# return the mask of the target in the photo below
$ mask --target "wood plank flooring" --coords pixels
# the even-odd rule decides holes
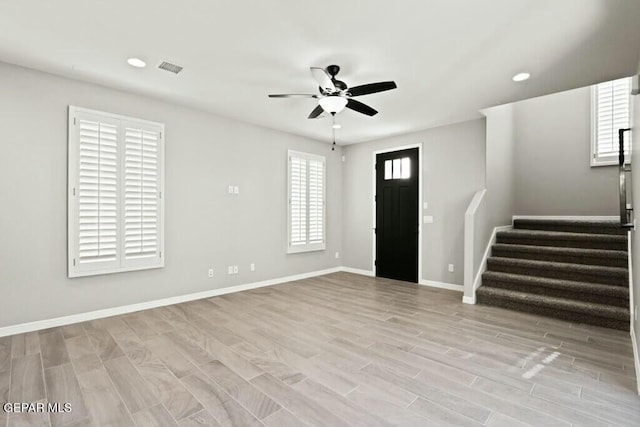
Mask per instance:
[[[0,402],[71,403],[72,412],[8,414],[0,410],[0,427],[29,425],[57,427],[86,426],[237,426],[241,427],[334,426],[572,426],[640,425],[640,399],[636,394],[633,356],[628,333],[560,321],[491,307],[463,305],[459,293],[344,273],[336,274],[36,332],[0,338]]]

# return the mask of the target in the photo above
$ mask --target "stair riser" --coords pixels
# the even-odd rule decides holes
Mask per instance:
[[[604,274],[595,274],[573,271],[568,271],[559,269],[539,268],[529,268],[522,266],[507,265],[500,263],[496,263],[489,259],[487,263],[487,270],[515,274],[519,274],[532,277],[542,277],[558,279],[580,281],[592,283],[606,284],[614,286],[628,286],[626,277],[620,277]]]
[[[593,227],[575,226],[567,225],[545,224],[524,223],[518,220],[514,220],[514,229],[536,230],[549,231],[579,233],[596,234],[619,235],[627,235],[627,230],[622,228],[604,227]]]
[[[497,243],[513,244],[539,246],[562,247],[593,249],[618,250],[623,251],[627,250],[627,242],[616,242],[592,240],[567,240],[543,238],[537,239],[509,236],[502,236],[498,234],[496,240]]]
[[[513,310],[541,315],[560,319],[578,323],[582,323],[622,330],[629,331],[629,321],[604,318],[595,316],[588,314],[579,313],[534,305],[512,301],[504,298],[486,297],[480,293],[477,294],[478,303],[483,304],[501,307]]]
[[[589,256],[578,256],[566,254],[552,254],[529,252],[517,252],[506,249],[493,247],[492,250],[492,256],[509,258],[524,259],[544,261],[569,263],[604,266],[627,268],[628,264],[627,259],[621,258],[617,258]]]
[[[528,284],[527,283],[509,282],[487,279],[483,278],[482,282],[483,286],[506,289],[534,294],[565,298],[580,301],[591,302],[601,304],[606,304],[625,308],[629,306],[628,298],[619,298],[614,296],[586,293],[579,290],[572,290],[560,289]]]

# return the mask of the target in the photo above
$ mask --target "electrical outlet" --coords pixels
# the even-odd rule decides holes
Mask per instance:
[[[234,265],[233,268],[233,274],[238,274],[239,270],[237,265]]]
[[[424,216],[423,218],[423,222],[426,223],[433,223],[433,216]]]
[[[250,271],[253,271],[251,272],[255,271],[255,263],[251,263],[250,266]]]
[[[425,202],[423,204],[423,209],[426,209],[424,210],[428,209],[428,204],[429,203]]]
[[[209,269],[208,272],[208,277],[210,277],[210,278],[214,276],[214,271],[213,269]]]
[[[339,252],[335,252],[335,259],[339,259]]]
[[[343,155],[342,158],[342,162],[345,162],[346,160],[346,156]]]
[[[234,192],[234,187],[231,185],[229,185],[228,188],[228,192],[229,194],[233,194]]]
[[[233,193],[235,194],[239,194],[239,186],[234,186],[233,189]]]
[[[230,275],[234,274],[233,271],[234,271],[233,266],[228,266],[228,275]]]
[[[450,272],[454,272],[454,264],[449,264],[448,267],[448,271]]]

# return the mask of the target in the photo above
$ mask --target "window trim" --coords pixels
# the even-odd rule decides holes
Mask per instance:
[[[165,127],[164,123],[157,122],[111,113],[68,105],[68,136],[67,140],[68,156],[67,225],[67,241],[68,267],[67,274],[69,278],[83,277],[160,268],[164,268],[166,255],[164,245],[165,187]],[[159,175],[158,182],[159,194],[158,237],[159,241],[158,246],[159,256],[150,262],[144,264],[132,263],[126,264],[119,245],[118,260],[118,266],[93,269],[89,270],[77,270],[75,263],[78,252],[78,240],[76,234],[78,230],[76,226],[78,200],[74,193],[77,188],[79,143],[75,131],[77,113],[95,115],[120,121],[121,125],[125,122],[160,128],[160,137],[158,143],[158,161]],[[118,224],[122,223],[122,217],[118,215]],[[123,244],[122,234],[119,234],[120,244]],[[122,198],[122,192],[119,188],[118,198]],[[122,228],[120,224],[120,233],[122,233]]]
[[[287,207],[287,240],[286,244],[287,248],[287,254],[302,253],[326,250],[326,221],[327,211],[326,204],[327,197],[326,193],[327,183],[327,172],[326,157],[320,155],[292,150],[288,150],[287,155]],[[309,160],[321,161],[323,165],[323,203],[322,228],[323,238],[321,243],[308,243],[296,245],[291,244],[291,157],[299,157],[307,160],[307,171],[309,167]],[[309,187],[307,182],[306,190],[307,194],[306,202],[307,206],[306,217],[307,215],[307,242],[309,238],[309,232],[308,232],[310,212],[309,205]],[[309,177],[308,171],[307,173],[307,181]]]
[[[590,167],[613,166],[619,165],[618,155],[603,157],[597,157],[597,129],[598,125],[597,108],[597,88],[598,84],[590,86],[590,108],[591,112],[590,129]],[[629,96],[629,127],[631,127],[631,123],[633,116],[633,101],[630,93]],[[625,163],[627,164],[631,162],[628,153],[625,153]],[[628,77],[629,81],[632,77]],[[632,88],[632,83],[629,84]]]

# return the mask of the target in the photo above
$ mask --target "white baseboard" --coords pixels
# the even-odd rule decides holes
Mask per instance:
[[[476,304],[476,298],[474,294],[472,297],[463,296],[463,303],[468,304],[472,304],[470,305]]]
[[[375,276],[374,272],[370,270],[359,269],[348,267],[343,267],[345,266],[341,267],[340,266],[340,271],[345,272],[362,275],[370,277],[375,277]]]
[[[456,291],[460,292],[464,292],[464,286],[462,285],[448,283],[428,280],[420,280],[419,285],[427,286],[444,289]]]
[[[341,267],[333,268],[257,282],[241,285],[233,286],[150,301],[104,309],[61,317],[8,326],[0,328],[0,337],[29,332],[56,327],[128,313],[206,298],[279,284],[333,273],[343,271]]]
[[[423,286],[427,286],[444,289],[463,292],[464,290],[463,285],[454,284],[443,282],[434,281],[428,280],[421,280],[418,284]],[[362,275],[370,277],[375,277],[375,273],[371,270],[357,269],[349,267],[340,267],[340,271]]]
[[[639,349],[633,325],[633,323],[630,330],[634,358],[636,378],[637,388],[637,392],[640,396],[640,347]]]
[[[82,313],[3,327],[0,328],[0,337],[35,331],[108,317],[191,301],[248,290],[311,278],[337,272],[347,272],[371,277],[375,276],[372,271],[345,267],[336,267],[328,269],[245,284],[216,289],[195,293],[166,298]],[[421,285],[463,292],[463,286],[441,282],[422,280]]]
[[[513,215],[512,218],[513,220],[520,219],[543,220],[567,220],[578,221],[582,220],[586,221],[613,220],[619,220],[620,216],[577,216],[573,215],[559,216],[537,215]]]

